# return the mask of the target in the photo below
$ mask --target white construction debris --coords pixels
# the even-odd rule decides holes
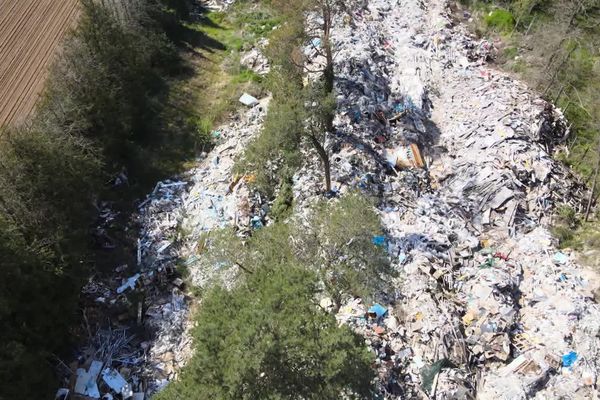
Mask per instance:
[[[260,102],[255,97],[250,95],[246,93],[245,93],[240,97],[239,102],[249,107],[252,107],[258,104]]]
[[[379,357],[379,392],[390,398],[469,399],[594,398],[599,359],[600,309],[591,295],[599,280],[574,263],[567,253],[558,253],[547,227],[557,204],[568,204],[580,210],[586,189],[550,154],[568,133],[562,114],[519,82],[485,64],[493,49],[489,42],[476,42],[463,27],[453,25],[446,0],[368,0],[352,10],[352,25],[340,17],[332,35],[335,51],[338,105],[335,135],[330,136],[327,148],[331,149],[333,187],[342,193],[354,187],[378,197],[381,218],[387,233],[388,250],[396,267],[404,273],[394,284],[395,292],[381,295],[389,301],[390,319],[387,323],[363,320],[364,306],[353,301],[337,316],[363,334]],[[295,174],[295,205],[300,210],[322,191],[322,173],[315,155],[307,154],[307,165]],[[417,146],[426,166],[419,169],[414,161],[399,164],[389,149]]]
[[[452,21],[446,0],[361,0],[351,11],[351,18],[339,17],[332,33],[338,105],[334,132],[328,139],[334,188],[340,193],[358,189],[379,199],[378,208],[387,235],[384,241],[395,268],[402,273],[389,293],[381,293],[380,305],[364,304],[361,298],[346,302],[336,317],[363,335],[373,351],[378,371],[377,391],[387,399],[516,399],[595,398],[600,364],[600,308],[592,298],[599,281],[596,276],[575,263],[571,251],[558,252],[548,227],[557,204],[568,204],[579,210],[587,190],[551,154],[569,132],[563,114],[516,80],[485,63],[495,53],[492,43],[476,40]],[[134,304],[136,316],[124,314],[126,328],[140,323],[152,331],[151,340],[136,341],[124,330],[97,331],[90,346],[105,369],[102,380],[117,395],[144,399],[172,380],[191,354],[189,306],[182,279],[175,274],[175,262],[186,263],[193,285],[204,286],[214,278],[213,271],[201,268],[196,257],[205,232],[231,225],[243,232],[270,222],[265,201],[248,189],[253,176],[233,176],[234,159],[259,132],[268,102],[245,95],[239,100],[250,106],[218,130],[218,146],[200,158],[198,166],[177,180],[160,182],[139,208],[140,237],[135,268],[119,267],[112,282],[90,280],[84,292],[107,307],[131,306],[137,290],[144,292],[146,302]],[[322,174],[316,154],[306,152],[306,165],[294,175],[295,212],[303,213],[314,198],[323,196]],[[100,397],[96,386],[99,368],[78,369],[75,393]],[[331,309],[331,300],[322,299],[322,308]],[[232,2],[211,1],[211,5],[222,7]],[[103,233],[102,240],[113,247],[113,240]],[[309,48],[306,53],[311,58],[319,55]],[[248,54],[248,62],[254,63],[256,54]]]

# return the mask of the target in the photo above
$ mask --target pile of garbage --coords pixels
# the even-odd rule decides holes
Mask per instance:
[[[157,184],[154,189],[140,205],[133,218],[132,226],[139,226],[139,236],[134,257],[129,262],[117,265],[112,272],[92,276],[82,290],[82,305],[88,340],[78,352],[77,359],[64,368],[66,386],[57,392],[57,398],[88,399],[109,399],[117,398],[142,400],[175,377],[175,371],[190,354],[190,340],[186,341],[183,332],[189,328],[187,317],[188,307],[184,284],[174,267],[178,254],[177,230],[182,196],[186,189],[187,182],[168,180]],[[114,252],[122,244],[108,234],[109,226],[118,217],[108,204],[103,204],[95,236],[102,240],[104,250]]]
[[[111,399],[116,398],[142,400],[159,390],[176,377],[179,370],[192,355],[191,322],[189,318],[191,299],[183,279],[182,266],[189,270],[192,284],[200,286],[207,281],[209,272],[195,267],[202,235],[209,231],[231,225],[244,232],[261,223],[267,211],[255,207],[262,201],[252,197],[247,186],[250,176],[240,176],[232,180],[234,159],[241,153],[250,139],[260,131],[269,99],[258,100],[249,95],[244,95],[252,100],[250,107],[233,116],[229,123],[214,131],[212,136],[217,144],[210,154],[200,154],[197,166],[177,179],[158,182],[153,191],[139,205],[131,226],[138,226],[139,235],[133,265],[123,264],[116,267],[111,275],[92,277],[83,289],[83,297],[87,304],[84,313],[89,339],[79,352],[79,356],[69,365],[64,365],[65,386],[57,392],[57,399]],[[107,232],[107,227],[118,217],[106,203],[100,210],[100,218],[96,235],[107,250],[114,250],[118,244]]]
[[[260,195],[250,190],[248,184],[253,181],[254,175],[234,175],[233,167],[237,156],[242,154],[249,141],[259,133],[270,101],[270,96],[260,100],[246,94],[239,101],[248,100],[249,109],[238,114],[227,123],[214,132],[214,136],[218,137],[218,144],[212,151],[209,158],[190,172],[191,178],[189,190],[183,199],[181,230],[187,233],[180,255],[184,259],[190,274],[191,281],[195,286],[203,287],[215,277],[215,268],[202,268],[197,255],[202,252],[202,247],[207,243],[203,239],[208,232],[227,227],[233,227],[241,234],[249,233],[253,229],[260,227],[269,222],[266,201]]]
[[[357,188],[378,198],[380,215],[387,234],[385,244],[395,267],[404,274],[392,284],[395,292],[382,295],[386,318],[370,319],[364,316],[368,309],[352,303],[337,316],[361,333],[379,357],[380,393],[387,398],[462,399],[593,398],[598,372],[600,312],[593,293],[599,282],[597,276],[576,264],[570,251],[559,252],[548,228],[558,204],[582,210],[587,191],[566,167],[552,159],[552,153],[569,134],[563,114],[515,79],[490,67],[487,63],[494,55],[493,43],[475,40],[464,27],[454,25],[446,0],[434,0],[424,3],[414,0],[369,0],[352,9],[351,22],[339,17],[333,33],[338,111],[327,145],[331,158],[334,195]],[[323,192],[322,171],[317,156],[307,152],[305,165],[294,177],[295,205],[300,210]]]
[[[255,47],[254,47],[248,51],[243,53],[240,58],[240,64],[248,69],[253,71],[257,74],[263,76],[267,74],[270,70],[270,66],[267,58],[264,54],[264,50],[268,44],[268,39],[262,39],[258,41]]]
[[[224,11],[234,3],[235,3],[235,0],[206,0],[202,2],[203,6],[209,9],[217,11]]]

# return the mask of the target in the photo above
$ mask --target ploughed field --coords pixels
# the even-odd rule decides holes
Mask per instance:
[[[52,60],[58,49],[62,39],[75,20],[78,12],[78,0],[0,0],[0,127],[6,125],[17,125],[25,119],[33,110],[42,90]]]

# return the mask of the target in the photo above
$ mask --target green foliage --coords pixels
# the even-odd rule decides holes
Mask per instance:
[[[227,230],[210,234],[208,250],[202,257],[202,268],[208,272],[214,270],[216,265],[221,270],[239,266],[244,273],[251,273],[257,270],[284,263],[291,263],[304,266],[317,272],[327,294],[339,306],[346,295],[360,296],[367,298],[372,297],[378,289],[385,289],[386,279],[393,275],[385,250],[371,243],[374,236],[383,234],[378,216],[374,210],[373,204],[365,197],[357,193],[350,193],[335,201],[323,201],[316,204],[308,217],[294,216],[284,223],[277,223],[259,230],[245,242]]]
[[[174,12],[178,18],[188,18],[189,16],[191,6],[189,0],[158,0],[158,7],[163,7],[163,10],[167,12]]]
[[[339,327],[334,317],[319,309],[315,302],[319,286],[315,275],[304,268],[291,264],[280,264],[259,270],[249,276],[245,282],[230,292],[221,288],[214,288],[203,300],[194,335],[196,352],[182,373],[180,380],[157,395],[157,400],[210,399],[332,399],[361,399],[369,397],[373,375],[370,356],[361,338],[346,327]]]
[[[84,141],[65,135],[54,135],[27,130],[23,131],[4,131],[0,143],[0,269],[0,324],[3,328],[0,332],[0,381],[12,383],[0,386],[0,398],[43,398],[43,394],[49,394],[54,387],[53,375],[45,359],[51,354],[62,350],[69,327],[75,321],[79,282],[87,272],[82,263],[87,244],[86,232],[90,214],[91,194],[98,181],[99,161]]]
[[[299,144],[303,133],[306,116],[304,112],[304,94],[298,87],[296,83],[289,79],[281,70],[276,68],[270,74],[268,84],[273,92],[273,99],[271,103],[260,135],[249,144],[242,158],[238,161],[236,168],[239,172],[250,173],[256,175],[255,187],[270,198],[279,184],[281,177],[293,175],[293,171],[301,164],[301,158]]]
[[[501,32],[509,32],[513,29],[515,22],[513,15],[508,10],[502,9],[498,9],[491,11],[485,18],[486,25]]]
[[[39,398],[42,393],[50,394],[53,387],[53,376],[51,370],[41,363],[52,352],[61,348],[63,336],[72,322],[77,290],[70,284],[70,280],[53,269],[61,269],[59,265],[52,265],[58,260],[51,246],[41,242],[29,243],[27,239],[12,222],[7,220],[0,215],[0,272],[2,276],[0,283],[0,323],[2,327],[0,334],[0,380],[5,383],[0,387],[0,398]]]
[[[372,241],[374,236],[383,235],[380,220],[371,201],[358,193],[351,193],[334,202],[323,201],[317,205],[315,213],[307,224],[298,229],[305,233],[297,236],[296,245],[299,251],[299,256],[302,261],[317,268],[328,293],[339,308],[344,295],[348,293],[356,296],[371,297],[376,289],[382,289],[386,284],[386,278],[392,275],[386,253],[383,248],[375,246]]]
[[[162,122],[168,93],[168,87],[164,77],[176,71],[180,63],[177,53],[157,24],[150,18],[148,8],[140,5],[135,14],[126,17],[118,17],[115,11],[90,0],[82,1],[83,14],[76,30],[67,42],[61,58],[54,68],[38,116],[38,123],[46,129],[76,133],[93,140],[103,151],[104,157],[119,171],[123,165],[135,176],[151,175],[155,179],[159,158],[164,153],[171,154],[165,145],[176,139]],[[178,138],[188,145],[193,131],[191,126],[178,125]],[[161,146],[161,152],[152,157],[150,149]]]
[[[242,1],[238,1],[231,6],[226,12],[218,11],[213,11],[206,13],[204,23],[194,24],[189,26],[204,33],[223,44],[227,50],[238,52],[245,48],[250,47],[260,39],[266,36],[279,23],[279,19],[273,15],[269,7],[263,5],[258,2]],[[237,29],[229,29],[234,27]]]
[[[258,83],[262,82],[262,77],[253,71],[249,69],[245,68],[241,68],[239,73],[234,77],[233,82],[239,84],[239,83],[252,82]]]
[[[575,210],[571,207],[565,205],[560,207],[559,208],[557,214],[557,221],[562,224],[566,225],[573,228],[578,224],[577,215]]]
[[[282,221],[286,218],[291,215],[293,204],[293,183],[291,178],[289,178],[284,180],[282,185],[275,199],[271,210],[271,214],[275,221],[278,222]]]
[[[563,206],[558,209],[551,231],[559,241],[560,248],[570,248],[582,251],[584,253],[590,253],[586,250],[593,250],[591,259],[586,261],[591,265],[600,266],[595,258],[595,253],[600,247],[600,226],[598,223],[598,216],[592,216],[593,220],[589,221],[584,221],[583,217],[579,215],[571,207]],[[588,254],[584,254],[583,259],[588,258]]]
[[[3,278],[0,282],[0,381],[7,384],[0,385],[0,398],[49,399],[56,389],[50,356],[62,353],[73,338],[69,330],[78,323],[78,300],[81,286],[89,273],[92,254],[89,228],[95,215],[93,201],[104,189],[103,184],[114,171],[126,166],[132,182],[155,168],[156,153],[172,156],[168,143],[186,144],[185,134],[167,137],[167,133],[194,127],[181,115],[166,111],[170,93],[165,77],[179,73],[181,65],[175,48],[169,41],[157,19],[163,10],[160,0],[127,2],[127,13],[121,13],[98,2],[84,0],[78,29],[66,40],[64,49],[48,80],[48,85],[34,118],[22,129],[0,131],[0,272]],[[183,5],[183,0],[170,1],[171,6]]]
[[[303,14],[300,10],[305,10],[306,4],[287,4],[280,3],[276,5],[284,17],[284,23],[270,35],[270,43],[266,53],[271,62],[271,70],[267,82],[273,98],[262,132],[248,147],[236,166],[236,170],[241,173],[249,172],[256,176],[255,188],[270,199],[287,177],[292,175],[302,162],[301,149],[305,147],[316,150],[325,168],[326,178],[329,173],[329,163],[328,156],[323,144],[327,132],[333,131],[333,117],[336,106],[336,101],[324,78],[309,82],[304,82],[304,56],[301,50],[307,39],[305,30]],[[327,191],[331,182],[328,178],[326,185]]]
[[[503,56],[507,59],[514,59],[518,54],[518,49],[515,47],[506,47],[503,52]]]

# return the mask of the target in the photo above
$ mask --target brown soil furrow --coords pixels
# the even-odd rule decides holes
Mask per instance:
[[[13,25],[17,23],[17,18],[14,18],[14,15],[20,15],[25,14],[17,8],[28,4],[25,2],[20,3],[14,2],[12,3],[6,3],[0,4],[0,53],[1,53],[6,44],[6,37],[5,32],[12,32],[13,28],[12,29]],[[28,5],[31,6],[31,3]]]
[[[3,55],[2,62],[5,65],[11,65],[9,56],[12,56],[18,49],[24,45],[23,41],[18,37],[28,30],[31,24],[35,24],[38,22],[35,18],[37,14],[38,18],[43,13],[36,11],[47,2],[45,0],[42,2],[37,2],[30,0],[25,0],[19,9],[15,9],[12,11],[18,14],[13,17],[3,33],[2,40],[2,44],[3,48],[0,51]]]
[[[44,45],[43,38],[49,28],[54,22],[56,15],[52,12],[52,7],[48,0],[44,0],[40,5],[40,8],[36,9],[33,18],[27,21],[27,25],[22,27],[11,36],[13,43],[17,41],[17,45],[12,45],[6,57],[3,58],[8,66],[0,78],[0,96],[4,90],[10,94],[13,90],[11,85],[16,80],[28,63],[39,47]]]
[[[26,95],[22,97],[22,101],[20,103],[20,107],[17,111],[17,115],[25,116],[30,115],[34,109],[39,98],[44,88],[45,83],[45,79],[49,71],[49,65],[45,64],[39,64],[38,68],[33,78],[33,80]],[[48,53],[46,57],[50,57],[54,47],[61,42],[65,35],[68,28],[69,27],[64,25],[70,25],[73,20],[77,17],[78,11],[76,4],[73,4],[73,6],[60,32],[57,33],[56,39],[52,46],[48,48]],[[18,119],[16,122],[20,122]]]
[[[28,103],[30,98],[37,99],[37,92],[32,91],[40,82],[40,78],[46,75],[44,73],[48,66],[42,61],[49,60],[64,30],[65,23],[69,14],[73,7],[73,5],[66,3],[62,9],[55,9],[54,19],[64,22],[60,25],[54,24],[48,27],[47,33],[43,35],[45,40],[44,42],[40,41],[40,45],[33,51],[29,52],[26,65],[27,69],[20,75],[18,83],[19,93],[19,101],[15,102],[8,115],[8,119],[18,122],[17,117],[27,110],[22,106]]]
[[[52,8],[50,4],[45,0],[45,7],[39,9],[40,13],[36,13],[36,17],[27,28],[29,28],[25,34],[19,37],[20,44],[13,53],[11,58],[8,59],[9,66],[6,70],[4,76],[0,78],[0,97],[19,99],[18,95],[24,88],[20,87],[25,79],[31,68],[31,63],[43,61],[39,50],[45,48],[48,44],[45,39],[48,33],[57,17],[56,11],[60,11],[60,8]],[[14,102],[5,105],[5,116],[7,111],[13,108]]]
[[[11,125],[22,122],[33,110],[40,93],[43,89],[49,66],[61,43],[65,33],[73,24],[78,15],[77,0],[0,0],[0,126]]]
[[[36,8],[36,2],[31,0],[23,0],[23,2],[4,3],[0,10],[4,18],[0,27],[0,52],[4,55],[4,50],[11,41],[18,30],[18,26],[23,26],[24,22],[29,18]]]
[[[47,14],[50,9],[50,5],[48,0],[42,0],[33,8],[28,8],[28,14],[25,21],[12,29],[6,39],[6,48],[3,52],[3,70],[0,76],[0,97],[9,100],[14,93],[14,85],[20,75],[26,67],[32,52],[40,45],[40,39],[34,40],[33,35],[37,32],[44,32],[47,28],[47,24],[52,22],[53,14]],[[46,19],[46,24],[43,24],[45,15],[49,15]],[[6,103],[3,108],[9,107],[10,103]]]

